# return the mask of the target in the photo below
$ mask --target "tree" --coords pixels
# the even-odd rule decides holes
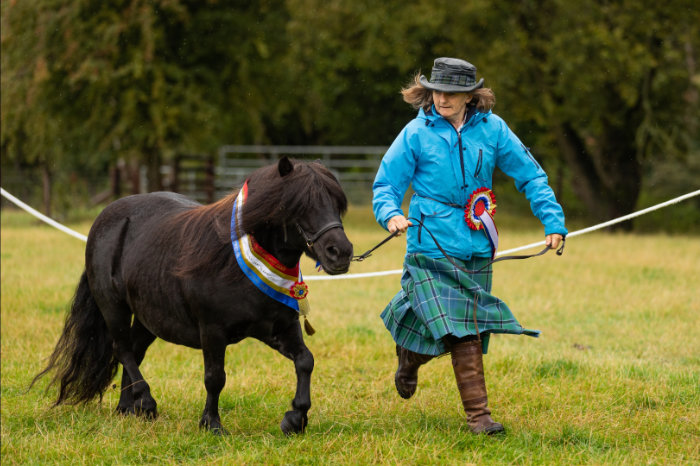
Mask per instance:
[[[687,155],[697,135],[694,130],[698,117],[698,74],[687,66],[684,53],[695,56],[700,36],[700,11],[692,1],[678,0],[661,4],[648,1],[623,1],[589,0],[575,4],[561,0],[550,0],[542,2],[499,1],[493,15],[505,19],[501,35],[488,37],[492,45],[485,61],[489,69],[510,70],[494,79],[503,89],[499,94],[518,119],[542,129],[537,140],[550,160],[559,156],[568,169],[574,190],[589,212],[599,219],[616,217],[634,210],[641,188],[645,164],[668,157],[682,157]]]
[[[1,145],[3,158],[15,159],[16,163],[39,167],[42,173],[44,211],[50,213],[50,193],[55,163],[65,158],[64,147],[61,143],[61,129],[58,121],[45,118],[52,111],[54,102],[62,96],[51,93],[49,74],[46,58],[37,54],[37,50],[45,45],[46,38],[44,32],[50,25],[46,23],[43,13],[54,6],[48,2],[33,4],[29,2],[2,2],[2,46],[1,65],[2,103],[0,116],[2,140]]]
[[[475,64],[499,99],[496,109],[533,150],[551,173],[563,172],[590,213],[599,218],[614,217],[634,209],[645,175],[660,160],[674,158],[681,161],[700,146],[698,131],[700,12],[693,0],[672,0],[660,3],[647,0],[584,0],[574,3],[563,0],[382,1],[360,0],[117,0],[103,3],[95,0],[9,0],[2,3],[2,159],[42,166],[48,184],[55,171],[101,169],[123,156],[149,166],[150,189],[158,189],[158,169],[175,151],[210,152],[227,143],[320,144],[389,144],[414,111],[401,101],[398,91],[419,69],[428,74],[436,56],[462,56]]]
[[[686,157],[692,144],[697,142],[699,76],[692,64],[696,61],[700,31],[700,12],[691,0],[674,0],[670,2],[589,0],[573,3],[563,0],[525,1],[515,0],[455,2],[435,1],[397,2],[290,0],[290,68],[295,76],[306,70],[305,87],[297,89],[306,106],[300,111],[305,130],[319,140],[387,144],[413,113],[399,98],[398,89],[420,68],[427,74],[435,56],[461,56],[476,64],[499,99],[496,109],[528,144],[532,144],[547,166],[566,173],[576,194],[594,218],[616,217],[634,210],[648,165],[666,157]]]
[[[210,152],[231,138],[260,141],[265,137],[263,118],[268,90],[285,71],[272,63],[271,56],[284,46],[284,39],[274,32],[284,29],[286,15],[281,1],[234,2],[171,0],[140,0],[105,2],[90,0],[24,0],[2,3],[2,91],[2,158],[26,161],[38,160],[43,166],[66,170],[68,164],[80,169],[125,157],[147,166],[149,191],[160,189],[160,167],[164,159],[177,151]]]
[[[292,39],[286,59],[288,68],[299,83],[292,98],[298,100],[299,119],[310,143],[356,144],[389,144],[401,128],[416,113],[401,100],[399,91],[425,63],[433,64],[435,46],[446,39],[440,37],[440,26],[449,14],[448,6],[425,1],[416,2],[357,0],[288,0],[289,14],[288,35]]]

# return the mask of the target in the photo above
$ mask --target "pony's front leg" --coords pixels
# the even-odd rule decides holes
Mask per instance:
[[[311,374],[314,366],[314,359],[312,354],[304,343],[299,323],[297,319],[285,332],[275,335],[275,345],[270,342],[265,342],[294,362],[297,378],[296,392],[292,404],[293,410],[287,411],[280,425],[281,430],[287,435],[298,433],[303,433],[308,423],[307,413],[311,406],[310,391]]]
[[[229,432],[222,426],[218,409],[219,397],[226,381],[225,366],[224,368],[226,343],[225,338],[218,331],[210,332],[200,332],[204,362],[205,374],[204,379],[207,396],[204,410],[199,425],[218,435],[224,435]]]
[[[302,342],[302,346],[299,352],[293,357],[297,378],[297,386],[295,396],[292,402],[293,410],[287,411],[281,423],[280,427],[285,434],[303,433],[308,423],[307,413],[311,406],[310,391],[310,385],[311,375],[314,365],[314,359],[312,354],[308,348]]]

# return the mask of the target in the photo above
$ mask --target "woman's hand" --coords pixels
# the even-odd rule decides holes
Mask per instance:
[[[405,216],[401,215],[397,215],[388,220],[387,228],[390,233],[393,233],[398,230],[401,232],[397,234],[398,237],[402,233],[406,232],[409,226],[412,226],[412,224]]]
[[[545,244],[551,249],[557,249],[562,241],[564,237],[560,234],[551,234],[546,236],[545,240]]]

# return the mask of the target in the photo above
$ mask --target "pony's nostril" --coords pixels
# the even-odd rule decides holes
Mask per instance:
[[[326,255],[330,258],[337,258],[339,254],[339,251],[337,247],[335,246],[328,246],[326,249]]]

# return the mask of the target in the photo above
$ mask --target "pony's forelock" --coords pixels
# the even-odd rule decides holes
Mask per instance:
[[[311,205],[315,205],[329,197],[342,216],[347,210],[347,199],[337,179],[325,166],[317,162],[308,162],[293,160],[294,169],[284,176],[280,176],[276,165],[263,168],[252,174],[249,180],[249,196],[243,211],[243,230],[247,233],[251,233],[262,226],[277,225],[302,216]]]

